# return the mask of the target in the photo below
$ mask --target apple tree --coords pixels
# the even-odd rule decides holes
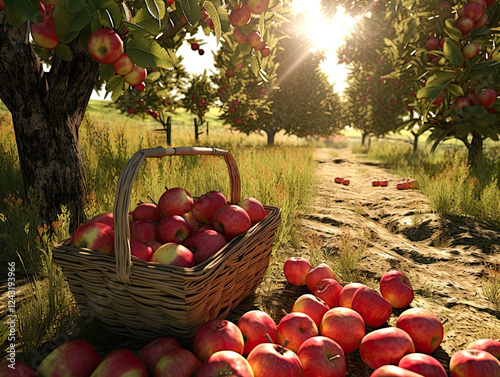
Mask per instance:
[[[225,3],[215,0],[180,0],[176,1],[150,0],[41,0],[5,0],[5,9],[0,9],[0,98],[11,112],[25,190],[38,205],[42,216],[49,220],[60,212],[60,205],[66,205],[70,212],[73,224],[77,224],[83,216],[88,190],[83,168],[78,131],[93,89],[104,87],[115,99],[131,86],[141,88],[147,73],[157,68],[170,69],[175,65],[176,38],[182,39],[200,28],[218,38],[231,28],[228,15],[237,8],[244,8],[235,0]],[[272,10],[258,9],[268,14],[272,14]]]

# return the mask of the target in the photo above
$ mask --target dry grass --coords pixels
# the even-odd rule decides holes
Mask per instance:
[[[493,303],[497,310],[500,310],[500,268],[498,267],[489,271],[487,279],[483,282],[482,286],[482,290],[484,295],[489,301]]]

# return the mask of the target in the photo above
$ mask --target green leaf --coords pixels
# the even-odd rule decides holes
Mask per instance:
[[[165,3],[162,1],[158,2],[154,0],[144,0],[147,9],[149,13],[153,17],[157,20],[160,21],[165,15]]]
[[[115,73],[114,69],[112,65],[113,64],[99,64],[99,69],[100,79],[104,81],[106,81],[110,79]]]
[[[67,61],[71,61],[73,57],[70,49],[67,45],[63,44],[60,43],[54,50],[54,51],[57,55],[57,56],[63,60]]]
[[[133,17],[132,22],[140,27],[144,29],[139,31],[144,32],[145,29],[148,34],[155,36],[160,33],[164,25],[162,25],[161,20],[159,24],[159,22],[149,14],[147,10],[143,8],[137,11],[136,15]],[[133,24],[125,22],[129,26]]]
[[[219,6],[217,9],[219,17],[221,24],[221,28],[224,33],[230,31],[231,27],[231,25],[229,21],[227,9],[224,8],[224,7]]]
[[[266,32],[265,25],[265,12],[263,15],[262,13],[259,19],[259,29],[261,37],[264,39],[265,33]]]
[[[147,81],[152,82],[157,81],[161,76],[161,72],[159,71],[155,71],[150,73],[149,73],[146,78]]]
[[[114,92],[114,91],[119,88],[123,90],[123,89],[125,82],[122,76],[114,76],[107,82],[106,87],[106,97],[110,92]]]
[[[148,35],[156,35],[156,33],[152,33],[142,26],[138,24],[131,23],[126,21],[123,22],[130,28],[138,31]]]
[[[118,29],[122,22],[122,12],[120,8],[119,4],[112,0],[107,0],[105,1],[97,1],[98,9],[101,15],[106,15],[108,21],[113,29]]]
[[[212,20],[214,25],[214,29],[216,37],[217,43],[220,41],[222,33],[222,29],[220,20],[218,12],[216,7],[209,1],[204,1],[203,5],[209,16]]]
[[[201,19],[201,8],[197,0],[180,0],[181,9],[189,24],[192,26],[199,22]],[[215,26],[216,20],[212,19]]]
[[[60,6],[56,7],[53,15],[56,28],[56,35],[61,43],[68,43],[78,36],[79,32],[87,26],[91,22],[92,18],[96,11],[95,7],[93,7],[92,3],[86,3],[82,0],[77,0],[74,5],[74,11],[70,11],[69,7]],[[79,9],[76,5],[77,2],[79,5]]]
[[[468,135],[473,129],[472,125],[468,122],[467,123],[463,123],[459,125],[458,129],[456,130],[456,134],[455,134],[457,138],[464,137]]]
[[[462,87],[456,84],[449,84],[447,87],[448,90],[453,96],[458,97],[464,96],[464,92]]]
[[[157,42],[152,39],[149,39],[137,37],[137,38],[129,40],[126,45],[126,51],[132,61],[137,65],[144,68],[154,68],[158,67],[163,68],[173,68],[173,60],[169,55],[167,51],[160,46]]]
[[[451,64],[456,65],[460,65],[463,63],[464,59],[460,46],[457,42],[451,39],[445,37],[445,41],[443,47],[443,51],[445,56]]]
[[[456,27],[451,19],[446,19],[445,23],[444,32],[452,39],[458,42],[462,39],[462,34],[461,30]]]
[[[12,18],[15,23],[18,23],[22,19],[26,19],[36,24],[38,24],[42,21],[40,11],[40,9],[35,2],[28,0],[5,0],[4,2],[6,6],[7,17]]]

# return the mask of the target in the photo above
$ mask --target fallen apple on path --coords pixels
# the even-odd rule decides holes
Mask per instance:
[[[297,298],[292,307],[291,312],[301,312],[308,315],[315,323],[317,328],[319,329],[323,317],[326,312],[330,309],[324,302],[320,300],[312,294],[304,294]]]
[[[195,335],[193,342],[193,350],[195,355],[203,362],[209,358],[213,354],[218,351],[227,350],[233,351],[241,355],[243,354],[244,348],[244,341],[242,331],[233,323],[224,319],[216,319],[204,323],[198,330]]]
[[[255,347],[249,355],[248,354],[247,360],[253,371],[255,377],[283,376],[290,377],[304,377],[300,360],[296,353],[287,348],[277,344],[267,343],[262,343]]]
[[[222,350],[214,353],[204,362],[196,377],[216,377],[223,376],[246,377],[254,377],[254,374],[248,361],[239,353],[229,350]],[[176,377],[179,375],[175,374]]]
[[[317,326],[313,320],[306,314],[299,312],[292,312],[283,317],[278,324],[277,329],[277,343],[283,347],[286,343],[286,348],[296,353],[304,341],[311,337],[319,335]]]
[[[418,373],[426,377],[447,377],[447,374],[442,364],[438,360],[431,356],[423,353],[412,353],[406,355],[399,361],[398,366],[405,369]]]
[[[379,327],[386,323],[392,314],[392,306],[388,301],[377,292],[368,287],[361,287],[356,290],[352,299],[352,309],[359,313],[363,319],[366,325],[375,328]]]
[[[311,267],[310,262],[306,258],[302,257],[291,257],[285,261],[283,268],[285,277],[290,284],[297,286],[302,286],[306,285],[306,274],[310,271]]]
[[[481,339],[470,343],[467,347],[467,349],[473,349],[486,351],[490,353],[495,357],[500,360],[500,341],[492,339]]]
[[[346,285],[345,285],[342,290],[339,296],[339,306],[350,308],[352,307],[352,298],[354,294],[357,289],[363,287],[367,287],[367,286],[361,283],[350,283]]]
[[[329,338],[322,336],[316,336],[306,340],[301,346],[297,353],[302,365],[302,369],[305,377],[321,376],[324,377],[344,377],[346,374],[346,362],[344,352],[338,343]]]
[[[327,279],[323,279],[317,284],[318,288],[316,295],[317,298],[322,301],[330,308],[339,307],[339,297],[341,292],[343,288],[337,280],[329,278],[325,278]]]
[[[140,350],[138,356],[144,364],[151,375],[154,375],[155,367],[161,357],[169,351],[177,348],[181,348],[181,346],[175,338],[171,337],[162,337],[154,340],[150,342]]]
[[[148,372],[145,366],[138,356],[128,349],[118,349],[106,355],[91,375],[91,377],[121,377],[125,376],[142,377],[148,377]]]
[[[180,377],[187,377],[196,376],[202,365],[201,361],[191,352],[189,350],[182,348],[175,348],[163,354],[156,364],[154,371],[154,377],[169,377],[173,376]]]
[[[314,295],[318,288],[318,283],[325,278],[329,278],[336,279],[336,276],[333,270],[326,263],[322,263],[310,270],[306,275],[306,285]]]
[[[409,334],[413,341],[417,352],[429,354],[435,351],[441,343],[444,335],[443,327],[440,319],[434,314],[428,310],[421,308],[412,308],[401,313],[397,320],[396,326]]]
[[[342,347],[344,354],[350,353],[358,349],[362,340],[366,334],[365,324],[361,316],[355,311],[351,309],[342,307],[336,307],[330,309],[323,317],[320,327],[319,333],[335,341]]]
[[[392,365],[385,365],[376,369],[369,377],[428,377],[405,369],[398,366]]]
[[[380,283],[380,294],[390,303],[393,308],[404,308],[410,305],[414,297],[413,289],[409,280],[402,272],[395,270],[385,273],[382,277]]]
[[[500,361],[488,352],[474,349],[467,349],[458,351],[452,355],[449,366],[452,377],[500,377]]]
[[[266,313],[260,310],[252,310],[243,314],[238,321],[237,325],[243,335],[244,343],[244,350],[243,354],[248,356],[249,354],[258,344],[271,342],[276,344],[277,340],[277,327],[273,319]]]

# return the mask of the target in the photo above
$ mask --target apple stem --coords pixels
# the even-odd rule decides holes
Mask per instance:
[[[285,348],[286,348],[286,347],[289,342],[288,338],[287,340],[286,338],[285,341],[283,345],[282,344],[282,349]]]
[[[281,309],[282,313],[286,316],[288,314],[290,313],[288,313],[283,309]]]
[[[267,332],[265,335],[266,338],[270,343],[274,343],[269,334]]]
[[[329,360],[332,361],[338,358],[340,358],[340,355],[335,355],[331,357],[330,356]]]
[[[150,196],[149,195],[147,196],[151,203],[152,203],[156,205],[157,205],[157,204],[154,199]]]

